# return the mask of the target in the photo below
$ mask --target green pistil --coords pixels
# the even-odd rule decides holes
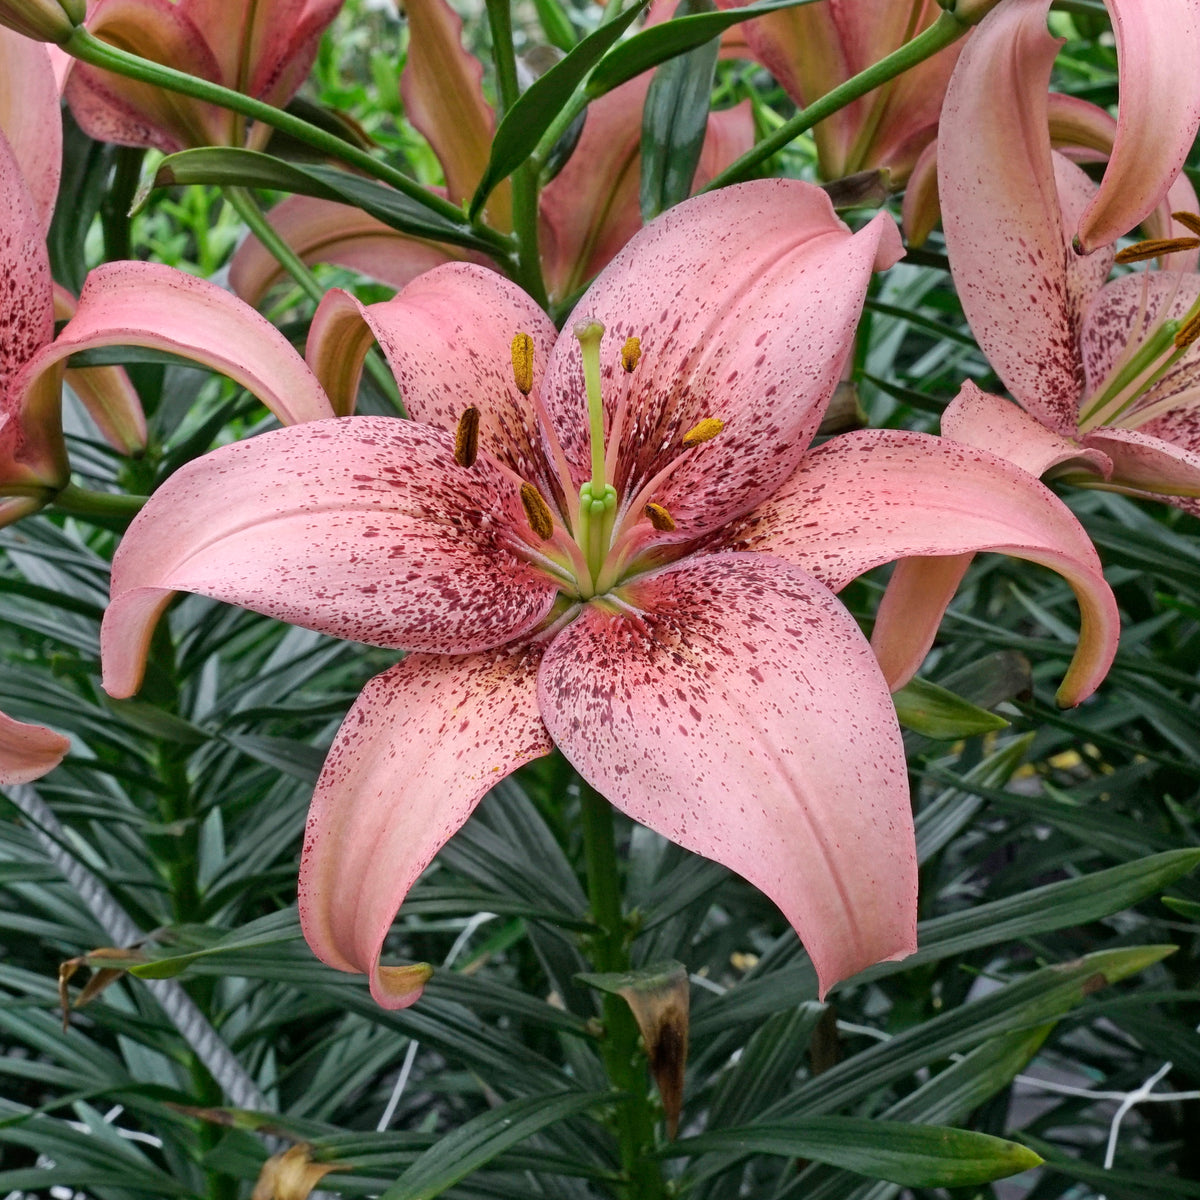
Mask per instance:
[[[617,507],[616,490],[608,483],[605,474],[604,418],[601,388],[600,345],[605,327],[597,320],[578,322],[573,331],[581,346],[587,402],[592,466],[592,479],[581,486],[580,493],[578,543],[583,551],[593,580],[598,578],[608,551]]]

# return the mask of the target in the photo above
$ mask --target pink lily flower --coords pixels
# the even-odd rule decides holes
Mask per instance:
[[[585,285],[641,227],[639,189],[642,110],[652,73],[647,72],[591,103],[578,145],[562,171],[542,190],[539,200],[539,248],[547,290],[552,300],[565,300]],[[462,21],[444,0],[409,0],[405,9],[410,28],[410,50],[400,83],[409,119],[428,140],[443,167],[449,199],[459,204],[471,198],[488,160],[496,119],[481,90],[482,66],[461,44]],[[463,249],[407,236],[345,205],[293,196],[271,210],[270,220],[305,261],[345,265],[399,288],[434,264],[471,258]],[[753,116],[748,101],[712,115],[693,186],[697,190],[754,144]],[[230,282],[246,302],[255,304],[284,273],[259,240],[249,237],[238,250],[231,265]],[[506,183],[496,190],[486,208],[487,219],[499,230],[511,229],[510,192]]]
[[[137,690],[152,629],[176,589],[197,592],[328,633],[410,652],[368,686],[345,720],[316,787],[301,864],[300,909],[307,939],[324,962],[369,975],[373,996],[388,1008],[413,1003],[421,983],[378,960],[396,911],[418,875],[496,781],[557,745],[585,779],[636,821],[739,872],[773,899],[806,943],[823,992],[870,963],[913,951],[917,873],[903,749],[887,683],[857,625],[833,593],[867,569],[900,556],[996,548],[1049,565],[1070,579],[1084,611],[1081,646],[1060,694],[1073,704],[1096,687],[1114,651],[1118,617],[1091,544],[1068,510],[1033,478],[993,455],[916,433],[866,430],[808,449],[847,358],[870,274],[899,257],[899,236],[886,215],[852,235],[820,189],[796,181],[764,180],[691,199],[637,233],[584,295],[562,337],[532,299],[500,275],[467,263],[435,267],[386,303],[364,307],[346,293],[330,293],[314,321],[310,358],[334,398],[353,393],[367,345],[379,339],[415,419],[360,417],[307,423],[219,449],[179,471],[150,500],[119,547],[102,635],[105,689],[119,697]]]
[[[956,437],[971,437],[972,422],[1007,423],[1034,463],[1079,459],[1098,482],[1198,510],[1191,497],[1200,496],[1200,435],[1192,414],[1200,361],[1186,324],[1200,301],[1200,277],[1194,273],[1196,240],[1187,259],[1172,255],[1171,268],[1106,281],[1113,259],[1110,241],[1146,217],[1167,194],[1184,202],[1193,194],[1175,175],[1200,121],[1200,77],[1181,66],[1189,52],[1178,43],[1200,33],[1200,1],[1184,0],[1152,5],[1124,1],[1111,5],[1122,48],[1122,104],[1111,159],[1099,190],[1073,163],[1052,152],[1047,131],[1046,85],[1059,42],[1045,31],[1046,0],[1006,0],[981,22],[962,57],[948,93],[939,143],[939,176],[946,240],[956,287],[977,341],[1030,420],[1010,405],[973,395],[946,415]],[[1137,74],[1139,50],[1162,62],[1167,85],[1155,92]],[[1100,248],[1085,258],[1072,251],[1072,240]],[[1139,161],[1129,162],[1131,134]]]
[[[320,37],[341,8],[342,0],[259,0],[255,3],[231,5],[224,0],[94,0],[84,24],[94,36],[159,63],[241,92],[276,106],[286,105],[306,78],[314,61]],[[93,138],[134,146],[152,146],[169,153],[189,147],[211,145],[262,146],[272,131],[262,125],[246,131],[246,119],[239,114],[77,62],[67,77],[66,97],[80,126]]]
[[[935,0],[825,0],[757,18],[743,25],[745,42],[754,58],[768,69],[799,108],[807,105],[896,50],[933,24],[944,10]],[[934,141],[944,93],[962,44],[960,40],[814,127],[820,178],[830,180],[869,170],[887,170],[891,187],[902,188],[922,151]],[[743,6],[752,0],[718,0],[722,9]]]

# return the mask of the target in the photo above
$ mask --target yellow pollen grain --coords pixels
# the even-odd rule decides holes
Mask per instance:
[[[666,508],[652,502],[645,505],[644,513],[655,530],[661,532],[669,532],[676,530],[676,524]]]
[[[638,365],[641,355],[640,339],[631,336],[625,342],[621,351],[621,360],[624,370],[628,373],[632,373]]]
[[[459,465],[465,468],[472,467],[477,458],[480,414],[478,408],[471,406],[464,411],[457,426],[455,437],[454,458]]]
[[[1178,350],[1189,346],[1200,339],[1200,313],[1185,322],[1177,331],[1173,339],[1173,343]]]
[[[1119,251],[1115,254],[1115,262],[1122,264],[1128,264],[1145,260],[1176,252],[1200,248],[1200,238],[1181,237],[1144,240]]]
[[[519,332],[514,336],[511,347],[511,355],[514,380],[517,387],[523,394],[528,395],[533,387],[534,344],[531,335],[525,332]]]
[[[1195,235],[1200,237],[1200,215],[1184,211],[1171,213],[1173,219],[1182,225]]]
[[[722,432],[725,423],[721,419],[709,417],[700,421],[683,436],[682,443],[685,448],[690,448],[713,439]]]
[[[520,496],[530,528],[543,541],[549,540],[553,533],[553,518],[549,507],[537,488],[528,483],[522,483],[520,490]]]

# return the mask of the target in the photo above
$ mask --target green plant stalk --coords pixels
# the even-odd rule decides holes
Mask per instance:
[[[627,1003],[621,997],[607,994],[603,997],[604,1035],[601,1041],[602,1056],[612,1085],[629,1098],[614,1111],[624,1182],[622,1189],[623,1200],[662,1200],[667,1194],[658,1159],[653,1157],[655,1146],[654,1116],[648,1096],[647,1064],[639,1045],[639,1031]],[[620,973],[630,969],[611,805],[606,799],[580,779],[580,798],[587,883],[593,919],[601,932],[591,940],[594,970],[604,973]]]
[[[87,518],[115,518],[130,521],[147,501],[148,497],[93,491],[69,483],[55,495],[51,503],[55,509],[69,515]]]
[[[710,181],[703,191],[709,191],[748,179],[766,159],[787,145],[795,138],[854,101],[947,47],[968,31],[971,26],[948,11],[943,11],[927,30],[869,68],[848,80],[796,114]]]
[[[81,25],[61,47],[76,58],[91,65],[226,108],[266,124],[307,144],[327,155],[356,168],[394,188],[448,221],[466,225],[465,215],[459,207],[429,191],[407,176],[333,134],[289,113],[244,94],[154,62],[111,45],[93,36]],[[507,259],[510,249],[510,239],[478,221],[472,227],[477,236],[493,245],[498,255]]]
[[[319,305],[326,291],[309,268],[273,226],[250,190],[242,187],[224,187],[223,194],[250,230],[308,296]],[[364,365],[373,380],[401,416],[406,414],[395,379],[373,346],[368,352]]]
[[[528,292],[544,310],[549,305],[540,261],[538,195],[538,170],[531,159],[522,164],[511,176],[513,227],[516,243],[513,279]],[[520,93],[513,40],[510,0],[488,0],[486,4],[492,38],[493,54],[502,113],[507,113],[516,102]]]

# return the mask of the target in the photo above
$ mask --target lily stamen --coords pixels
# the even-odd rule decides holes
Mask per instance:
[[[720,434],[724,428],[724,422],[718,418],[709,417],[701,420],[687,432],[683,435],[682,444],[686,449],[711,440]]]
[[[455,436],[454,457],[460,467],[469,468],[473,466],[478,456],[479,428],[480,413],[476,406],[469,406],[460,417]]]
[[[661,532],[670,532],[676,530],[676,523],[666,508],[658,504],[651,502],[645,505],[643,512],[655,530]]]
[[[526,332],[518,332],[514,337],[511,344],[511,361],[515,385],[522,394],[527,395],[531,392],[533,383],[534,347],[532,336]]]
[[[526,482],[521,485],[519,493],[530,528],[542,541],[550,541],[554,532],[553,516],[549,507],[537,488]]]
[[[641,357],[640,339],[632,336],[627,339],[622,348],[621,355],[622,366],[627,373],[632,373],[636,368]]]
[[[1113,258],[1116,263],[1125,265],[1150,259],[1181,251],[1188,251],[1200,248],[1200,238],[1194,237],[1145,239],[1117,252]]]

